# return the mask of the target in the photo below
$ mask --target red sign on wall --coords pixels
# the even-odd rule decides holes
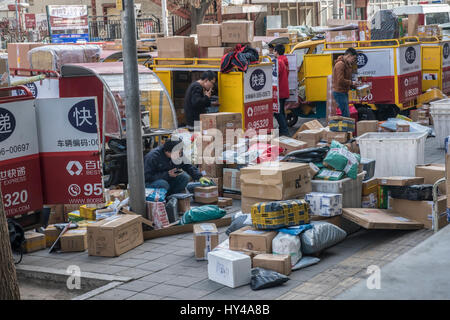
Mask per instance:
[[[414,99],[421,94],[422,90],[422,80],[421,71],[416,72],[398,76],[399,100],[400,103],[404,103]]]
[[[25,27],[28,29],[32,29],[36,28],[36,18],[35,14],[31,13],[27,13],[29,14],[25,14]]]
[[[271,98],[267,100],[257,101],[244,104],[245,120],[245,129],[253,129],[257,131],[261,129],[265,129],[269,130],[273,128],[273,102]]]

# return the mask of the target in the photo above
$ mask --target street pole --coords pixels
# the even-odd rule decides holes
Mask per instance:
[[[139,85],[137,55],[136,34],[135,11],[134,0],[123,0],[124,5],[124,9],[122,13],[123,37],[123,67],[124,79],[126,118],[127,165],[128,169],[129,193],[129,204],[132,211],[145,217],[146,213],[144,170],[141,124],[141,115],[139,93]]]
[[[16,17],[16,36],[17,42],[21,42],[19,40],[19,23],[18,6],[18,1],[20,0],[16,0],[15,3],[15,9],[16,13],[15,11]]]
[[[162,0],[161,2],[162,6],[162,16],[164,31],[164,35],[165,37],[169,37],[168,21],[167,8],[167,2],[166,0]]]

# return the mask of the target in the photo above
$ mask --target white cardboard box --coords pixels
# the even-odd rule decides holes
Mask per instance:
[[[216,250],[208,253],[208,278],[211,280],[232,288],[234,288],[251,283],[251,258],[247,255],[241,253],[228,250]]]
[[[342,213],[342,194],[324,193],[316,192],[312,192],[305,195],[305,201],[309,202],[311,215],[325,216],[329,217],[343,214]]]

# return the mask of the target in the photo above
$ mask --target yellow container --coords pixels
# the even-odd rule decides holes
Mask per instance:
[[[97,208],[96,208],[87,207],[87,205],[84,205],[80,206],[80,217],[89,220],[96,220],[96,212]]]

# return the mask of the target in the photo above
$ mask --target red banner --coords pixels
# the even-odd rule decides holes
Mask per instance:
[[[362,102],[375,103],[387,103],[391,104],[395,103],[395,90],[394,86],[395,82],[395,76],[388,76],[386,77],[364,77],[362,81],[365,83],[371,84],[371,91],[369,95],[361,99]]]
[[[245,120],[245,129],[253,129],[257,131],[261,129],[273,129],[273,103],[272,99],[268,99],[270,100],[265,100],[247,103],[244,104]]]
[[[36,18],[35,14],[31,13],[27,13],[29,14],[25,14],[25,27],[28,29],[32,29],[36,28]]]
[[[403,75],[399,75],[398,78],[399,102],[404,103],[414,99],[422,93],[422,82],[421,71],[417,71],[419,72],[415,72]]]

